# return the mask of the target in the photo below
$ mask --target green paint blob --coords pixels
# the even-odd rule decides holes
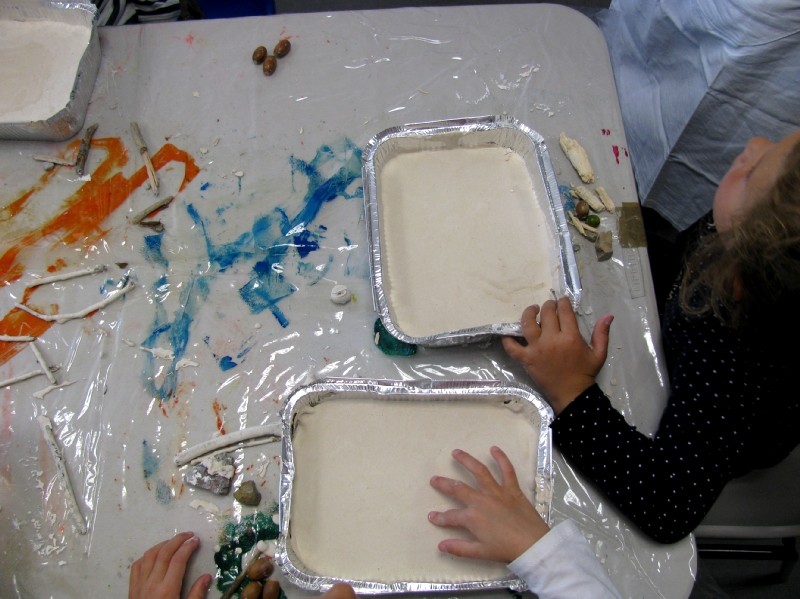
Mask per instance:
[[[273,520],[273,515],[278,512],[278,506],[275,502],[268,512],[257,512],[244,518],[239,522],[231,521],[225,524],[220,534],[220,550],[214,554],[214,560],[218,569],[217,576],[217,588],[220,592],[224,592],[236,578],[242,570],[242,557],[254,547],[258,541],[264,541],[277,539],[279,535],[279,528]],[[250,581],[245,577],[242,588]],[[242,550],[237,553],[237,549]]]
[[[375,343],[381,350],[384,354],[394,356],[410,356],[416,354],[417,350],[417,345],[406,343],[392,336],[387,330],[379,318],[375,322],[373,330],[375,337]]]

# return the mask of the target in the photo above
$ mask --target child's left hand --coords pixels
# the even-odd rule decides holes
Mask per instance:
[[[512,337],[503,337],[503,346],[508,355],[520,362],[536,385],[543,393],[557,415],[581,393],[593,384],[607,357],[609,332],[613,316],[607,315],[598,320],[592,333],[591,343],[587,343],[582,337],[575,314],[568,298],[562,297],[557,302],[550,300],[544,303],[540,310],[538,305],[529,306],[523,313],[521,320],[521,330],[527,345]]]
[[[146,551],[143,556],[133,563],[130,570],[129,587],[129,599],[180,599],[187,563],[200,544],[199,538],[190,532],[184,532],[158,544]],[[186,599],[204,599],[213,579],[210,574],[202,574],[193,584]]]
[[[476,484],[474,488],[460,481],[435,475],[429,482],[434,488],[464,504],[463,508],[450,510],[443,512],[433,511],[428,514],[429,521],[440,527],[458,527],[466,529],[475,537],[474,541],[459,539],[446,539],[439,543],[438,550],[458,556],[511,563],[548,532],[549,528],[530,502],[520,489],[514,468],[505,453],[497,447],[491,447],[491,453],[501,471],[501,482],[497,482],[491,472],[483,463],[462,450],[453,450],[453,457],[473,475]]]

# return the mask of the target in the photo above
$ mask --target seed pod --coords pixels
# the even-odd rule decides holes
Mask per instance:
[[[268,54],[267,49],[263,46],[259,46],[253,51],[252,59],[255,64],[262,64],[267,56]]]
[[[267,76],[271,76],[275,71],[277,67],[277,60],[275,56],[270,55],[265,58],[262,67],[263,73]]]
[[[281,591],[280,585],[278,581],[273,579],[270,579],[265,583],[261,597],[261,599],[278,599],[280,595]]]
[[[262,583],[254,581],[245,586],[240,595],[240,599],[260,599],[262,595]]]
[[[279,58],[283,58],[285,56],[289,53],[291,48],[291,42],[287,39],[281,39],[276,45],[274,49],[274,55]]]
[[[246,576],[252,581],[260,581],[270,576],[275,568],[272,559],[268,556],[262,556],[249,565],[246,571]]]

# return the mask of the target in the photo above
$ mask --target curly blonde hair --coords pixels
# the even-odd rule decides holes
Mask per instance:
[[[800,303],[800,141],[790,151],[786,158],[783,171],[765,198],[739,217],[729,231],[705,236],[697,245],[687,261],[682,279],[679,299],[682,310],[691,315],[702,315],[711,311],[724,322],[742,331],[761,326],[762,319],[784,317],[798,319],[794,315]]]

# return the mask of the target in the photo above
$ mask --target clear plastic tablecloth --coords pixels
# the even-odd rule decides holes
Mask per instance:
[[[522,370],[505,355],[499,342],[444,349],[423,349],[408,357],[388,356],[376,346],[361,175],[361,150],[372,135],[397,124],[503,113],[515,117],[546,137],[560,185],[579,183],[556,141],[562,130],[585,144],[601,183],[622,208],[603,215],[603,226],[614,230],[614,258],[598,263],[591,242],[574,237],[583,286],[581,324],[586,333],[602,313],[614,312],[609,359],[598,381],[627,419],[648,434],[654,431],[667,394],[659,330],[630,163],[605,41],[596,26],[580,13],[561,6],[535,4],[308,14],[101,28],[102,62],[85,124],[98,123],[83,179],[67,166],[45,171],[33,153],[74,156],[79,142],[0,142],[0,335],[32,335],[45,363],[55,368],[56,389],[43,375],[0,388],[0,536],[3,540],[0,591],[2,597],[123,596],[130,565],[146,548],[180,530],[194,530],[203,541],[190,575],[215,570],[213,555],[223,529],[248,517],[255,509],[185,484],[173,458],[181,450],[218,435],[257,425],[278,424],[281,403],[296,386],[323,376],[401,379],[491,379],[530,383]],[[625,597],[686,597],[692,587],[696,562],[693,538],[665,547],[646,540],[556,452],[553,520],[575,519]],[[237,450],[235,485],[249,478],[258,482],[264,511],[277,499],[280,447],[275,443]],[[175,195],[171,204],[151,217],[164,231],[133,224],[132,217],[156,201],[130,131],[130,122],[138,122],[160,180],[159,198]],[[76,532],[52,454],[36,419],[42,414],[52,421],[89,534]],[[41,368],[28,343],[0,342],[0,381]],[[271,46],[286,36],[293,48],[269,78],[250,59],[256,45]],[[104,307],[66,322],[46,322],[17,307],[18,302],[43,313],[76,313],[116,294],[127,283],[134,287]],[[104,271],[30,288],[44,276],[103,266]],[[347,305],[332,304],[329,294],[336,283],[348,286],[354,297]],[[504,231],[486,232],[501,245]],[[303,593],[286,585],[289,597]]]

